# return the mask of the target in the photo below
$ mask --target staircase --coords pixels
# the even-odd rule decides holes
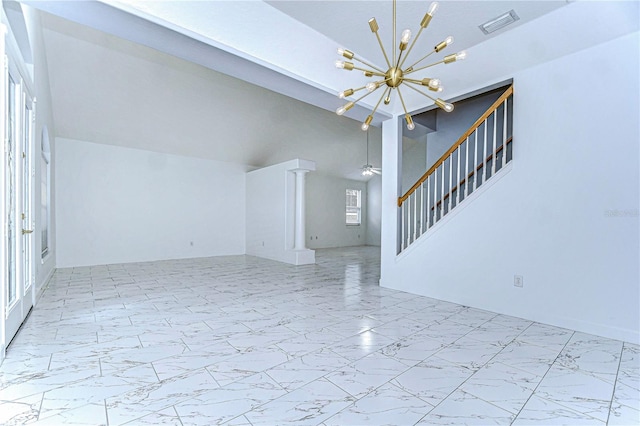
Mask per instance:
[[[513,86],[510,86],[482,115],[433,165],[405,194],[398,198],[398,205],[401,210],[400,233],[400,253],[426,233],[441,219],[459,205],[471,194],[501,170],[512,158],[512,116]]]

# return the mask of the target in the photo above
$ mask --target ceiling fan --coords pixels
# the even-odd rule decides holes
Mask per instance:
[[[367,163],[361,168],[361,172],[363,176],[371,176],[375,174],[381,175],[381,169],[379,168],[374,168],[369,162],[369,132],[368,129],[366,133],[367,135]]]

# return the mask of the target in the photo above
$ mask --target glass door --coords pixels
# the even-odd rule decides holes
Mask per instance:
[[[34,118],[33,109],[33,102],[23,86],[22,98],[21,143],[21,183],[20,187],[21,209],[20,217],[22,225],[21,233],[20,268],[21,266],[20,283],[23,290],[22,294],[23,300],[23,318],[27,315],[34,302],[35,294],[33,290],[34,273],[33,268],[33,260],[34,218],[32,210],[33,184],[34,171],[33,167],[33,143],[32,126]]]
[[[12,340],[28,313],[34,302],[33,283],[33,227],[34,223],[32,211],[33,177],[33,131],[33,102],[27,91],[20,74],[9,59],[8,69],[5,77],[6,87],[5,122],[6,140],[4,156],[5,174],[4,178],[5,188],[5,242],[4,251],[6,270],[4,278],[5,286],[5,343],[7,344]]]
[[[17,169],[16,158],[18,150],[16,139],[17,98],[18,86],[15,73],[8,72],[6,82],[6,124],[5,171],[5,201],[6,227],[5,232],[6,236],[5,249],[6,266],[5,279],[6,288],[5,299],[5,337],[7,343],[11,341],[22,321],[22,313],[21,298],[18,290],[17,267],[17,247],[18,243],[16,214],[17,208]]]

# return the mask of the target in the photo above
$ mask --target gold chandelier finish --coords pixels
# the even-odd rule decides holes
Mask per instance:
[[[353,96],[356,92],[366,89],[366,93],[358,98],[347,103],[336,110],[338,115],[342,115],[365,97],[383,87],[383,92],[371,113],[362,124],[361,129],[367,131],[381,102],[388,106],[391,100],[391,92],[396,91],[403,107],[405,121],[409,130],[413,130],[415,126],[411,116],[408,112],[400,89],[403,84],[407,87],[431,99],[435,105],[448,112],[453,110],[453,105],[439,98],[434,98],[417,87],[425,87],[432,92],[439,92],[443,90],[439,79],[426,77],[420,79],[408,78],[409,75],[439,64],[447,64],[460,60],[465,59],[466,55],[464,51],[446,56],[441,60],[428,65],[416,68],[417,65],[434,53],[439,53],[453,42],[453,37],[450,36],[436,45],[433,49],[420,59],[404,69],[403,64],[409,56],[423,30],[428,27],[438,6],[437,2],[432,3],[420,23],[420,29],[410,45],[411,31],[407,29],[402,32],[399,44],[396,44],[396,0],[393,0],[393,46],[398,46],[398,53],[394,50],[390,61],[379,33],[379,26],[375,18],[371,18],[368,23],[378,42],[385,60],[387,67],[386,71],[367,62],[360,58],[353,52],[342,48],[338,48],[338,54],[350,61],[336,61],[336,67],[350,71],[356,70],[362,71],[367,78],[377,77],[382,79],[370,82],[360,88],[352,88],[342,91],[337,95],[342,99]],[[353,61],[357,62],[368,68],[357,66]]]

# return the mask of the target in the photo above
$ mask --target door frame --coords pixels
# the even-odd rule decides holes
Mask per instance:
[[[7,109],[9,76],[15,81],[14,107],[15,111],[15,129],[13,137],[14,163],[13,177],[14,187],[13,205],[15,226],[15,240],[11,248],[8,243],[7,226],[7,172],[0,173],[0,210],[1,220],[0,235],[3,247],[0,257],[0,329],[0,364],[6,355],[6,348],[26,318],[36,299],[34,239],[35,233],[22,233],[21,229],[34,230],[35,226],[34,200],[35,190],[35,121],[36,101],[34,95],[32,75],[24,62],[16,42],[6,25],[0,23],[0,61],[3,74],[0,80],[0,134],[2,138],[1,161],[5,167],[7,163],[7,133],[8,113]],[[7,250],[13,250],[15,261],[16,300],[9,308],[7,300],[9,284],[8,277]],[[23,221],[22,215],[25,202],[29,208]],[[29,118],[26,113],[27,104],[29,108]]]

